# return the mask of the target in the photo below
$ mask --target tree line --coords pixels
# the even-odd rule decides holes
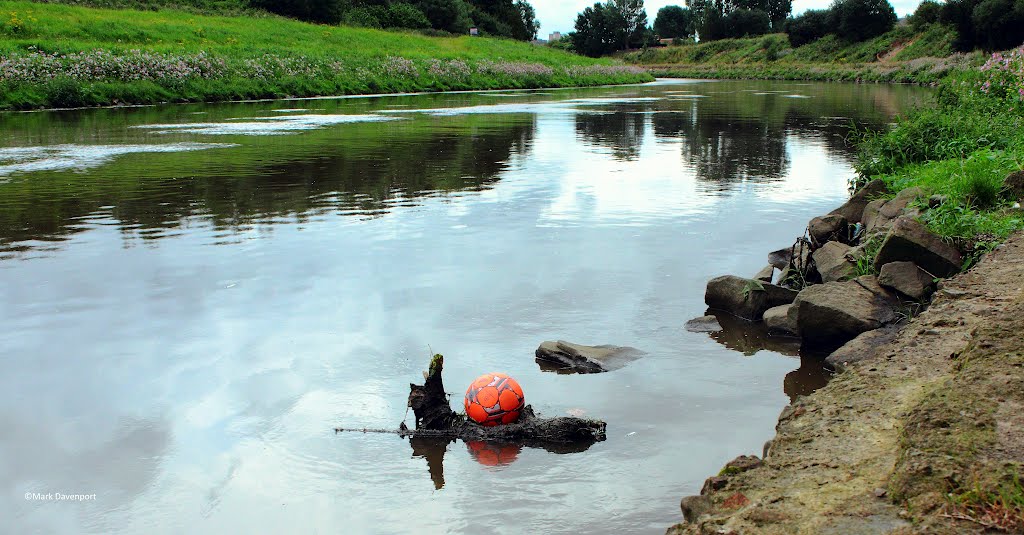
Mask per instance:
[[[660,8],[652,27],[648,27],[642,0],[608,0],[584,9],[577,17],[574,32],[568,34],[568,46],[579,53],[595,57],[627,49],[655,45],[659,39],[714,41],[719,39],[749,37],[772,33],[787,33],[791,46],[798,47],[832,34],[845,42],[862,42],[881,35],[893,29],[899,19],[888,0],[835,0],[827,9],[809,10],[795,17],[791,16],[793,0],[686,0],[686,7],[675,5]],[[943,24],[955,28],[958,37],[953,46],[960,51],[1009,49],[1024,43],[1024,0],[924,0],[909,20],[918,30],[929,24]]]
[[[431,30],[456,34],[466,34],[472,26],[477,28],[482,35],[506,37],[525,41],[535,39],[540,26],[533,6],[526,0],[251,0],[254,7],[301,20],[327,24],[342,24],[375,28],[397,28],[421,30]]]

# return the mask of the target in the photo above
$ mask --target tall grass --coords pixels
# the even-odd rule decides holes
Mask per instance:
[[[860,149],[857,165],[861,182],[881,177],[893,192],[915,186],[945,198],[942,204],[924,212],[920,219],[933,231],[957,243],[967,254],[968,266],[1012,233],[1024,228],[1024,215],[1004,189],[1005,178],[1011,173],[1024,168],[1024,96],[1015,91],[993,90],[997,85],[1015,88],[1024,84],[1024,69],[1001,69],[988,68],[961,73],[944,81],[934,105],[899,118],[895,126],[887,132],[864,134],[858,141]]]

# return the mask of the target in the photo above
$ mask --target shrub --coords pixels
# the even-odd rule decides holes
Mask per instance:
[[[388,20],[386,22],[387,27],[417,29],[429,28],[430,23],[422,11],[407,3],[396,3],[388,6]]]
[[[785,47],[784,41],[776,36],[770,35],[763,38],[761,42],[761,46],[765,51],[765,57],[767,61],[775,61],[779,58],[780,54]]]
[[[379,29],[383,27],[381,19],[387,16],[387,10],[382,6],[369,6],[367,7],[358,7],[351,10],[346,13],[343,20],[346,25],[353,26]]]
[[[267,10],[273,13],[306,21],[333,24],[341,23],[347,4],[346,0],[319,0],[312,2],[305,0],[252,0],[254,7]]]
[[[984,73],[985,78],[980,87],[982,93],[1010,103],[1014,106],[1020,106],[1024,101],[1024,46],[1005,54],[995,53],[980,70]]]
[[[913,13],[910,18],[910,22],[913,28],[918,31],[922,31],[927,25],[939,23],[942,10],[942,5],[932,0],[924,0]]]
[[[799,16],[788,19],[785,25],[785,31],[788,35],[791,46],[798,47],[820,39],[833,31],[832,13],[827,10],[808,10]]]

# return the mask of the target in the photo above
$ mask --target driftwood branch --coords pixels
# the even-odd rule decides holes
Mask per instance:
[[[416,419],[416,429],[409,429],[403,424],[397,430],[336,428],[336,432],[388,433],[404,437],[461,439],[465,441],[478,441],[516,443],[563,453],[586,450],[592,443],[606,440],[606,422],[597,420],[568,417],[544,418],[537,416],[529,405],[523,409],[519,419],[514,423],[492,427],[484,427],[451,410],[448,398],[443,386],[443,356],[435,355],[432,360],[423,385],[411,384],[408,406],[413,409]]]

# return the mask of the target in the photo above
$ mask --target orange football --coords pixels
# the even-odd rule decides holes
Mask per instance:
[[[522,388],[514,379],[503,373],[488,373],[479,377],[471,383],[465,395],[464,404],[466,413],[470,419],[484,426],[492,426],[511,423],[517,420],[522,409],[525,405],[525,400]]]

